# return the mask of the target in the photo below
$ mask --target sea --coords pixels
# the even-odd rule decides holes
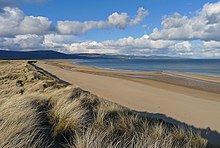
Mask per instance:
[[[98,68],[110,69],[121,70],[142,71],[151,71],[172,72],[179,72],[190,73],[207,75],[216,76],[220,77],[220,59],[132,59],[119,58],[115,59],[88,59],[72,60],[73,63],[76,64],[88,66],[94,66]]]

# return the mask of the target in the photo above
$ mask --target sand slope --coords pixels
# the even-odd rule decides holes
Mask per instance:
[[[61,68],[57,66],[46,64],[42,61],[39,61],[36,65],[55,75],[61,79],[66,81],[74,85],[90,91],[100,96],[130,108],[140,111],[144,111],[154,113],[161,113],[180,121],[181,121],[199,128],[206,128],[210,127],[212,130],[216,130],[220,133],[220,102],[208,99],[196,97],[192,95],[183,94],[177,91],[172,91],[168,89],[162,89],[162,88],[140,83],[124,79],[105,76],[86,73]]]
[[[133,147],[137,148],[148,147],[159,147],[168,148],[172,147],[191,148],[203,148],[212,146],[214,144],[216,145],[212,139],[208,139],[206,135],[200,133],[201,130],[195,129],[192,131],[190,127],[178,127],[180,124],[171,124],[162,120],[157,120],[151,116],[145,117],[141,114],[130,109],[101,98],[93,94],[78,87],[67,85],[57,77],[34,65],[34,61],[0,61],[0,148],[7,148],[22,147],[33,148],[45,147],[66,148],[103,148]]]

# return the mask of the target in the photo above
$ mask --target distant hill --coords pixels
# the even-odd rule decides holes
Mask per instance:
[[[0,50],[0,60],[24,60],[43,59],[95,59],[117,59],[121,58],[128,59],[170,59],[174,57],[162,56],[153,56],[155,55],[147,56],[141,56],[123,55],[115,55],[97,54],[84,53],[74,54],[67,54],[54,51],[50,50],[46,50],[30,51],[12,51]]]
[[[53,51],[26,51],[28,52],[20,51],[10,51],[0,50],[0,59],[6,59],[4,60],[9,59],[50,59],[65,58],[63,59],[69,58],[69,56],[65,54]]]
[[[97,58],[102,56],[98,54],[66,54],[50,50],[46,50],[32,51],[12,51],[0,50],[0,59],[3,60],[13,60],[30,59],[80,59]]]

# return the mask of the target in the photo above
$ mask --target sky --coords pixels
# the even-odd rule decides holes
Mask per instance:
[[[0,0],[0,50],[19,50],[23,51],[36,50],[53,50],[66,53],[95,53],[114,54],[137,55],[148,55],[171,56],[199,58],[220,58],[220,1],[216,0],[180,0],[182,1],[171,0],[87,0]]]

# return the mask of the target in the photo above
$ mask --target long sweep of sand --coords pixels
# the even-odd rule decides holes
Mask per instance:
[[[121,76],[115,77],[109,76],[92,73],[91,71],[95,69],[90,67],[90,71],[87,70],[87,72],[80,70],[80,66],[71,67],[69,63],[61,62],[63,66],[58,65],[49,63],[44,61],[39,61],[36,65],[58,77],[63,80],[68,82],[74,85],[90,91],[100,96],[127,107],[140,111],[155,113],[160,113],[180,121],[199,128],[210,128],[219,132],[220,132],[220,94],[212,93],[169,84],[164,83],[156,81],[149,80],[144,83],[140,81],[140,82],[134,79],[126,79],[119,77]]]

